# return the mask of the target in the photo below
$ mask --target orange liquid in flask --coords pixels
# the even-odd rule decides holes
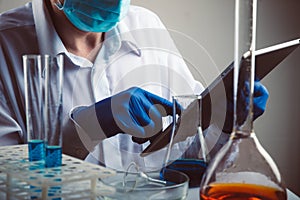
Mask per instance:
[[[203,200],[285,200],[287,199],[286,192],[282,190],[276,188],[270,187],[251,184],[235,183],[220,183],[218,184],[210,184],[210,186],[204,189],[200,189],[200,199]]]

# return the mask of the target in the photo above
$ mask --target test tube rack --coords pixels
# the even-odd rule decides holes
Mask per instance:
[[[115,175],[115,171],[107,168],[89,163],[64,154],[62,157],[62,166],[51,168],[45,168],[42,161],[30,162],[27,160],[28,154],[27,145],[17,145],[13,146],[8,146],[0,147],[0,199],[14,200],[37,199],[47,200],[92,199],[97,199],[103,195],[112,192],[110,188],[106,188],[103,184],[99,184],[99,179]]]

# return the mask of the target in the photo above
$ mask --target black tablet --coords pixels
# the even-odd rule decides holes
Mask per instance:
[[[261,80],[276,67],[280,63],[292,52],[299,47],[300,39],[296,39],[291,41],[279,44],[265,48],[255,51],[255,69],[256,79]],[[233,78],[234,66],[233,61],[202,93],[201,92],[202,100],[202,130],[206,129],[210,124],[211,118],[211,99],[212,95],[215,98],[220,96],[220,98],[226,99],[225,95],[219,95],[226,93],[226,96],[231,95],[233,90]],[[141,156],[146,156],[164,147],[169,143],[172,130],[172,124],[165,129],[163,133],[156,138],[151,143],[141,154]],[[243,64],[249,54],[246,52],[241,60],[241,67],[243,67]],[[189,116],[188,111],[194,109],[188,109],[182,113],[181,118],[185,116]],[[184,134],[184,131],[180,132],[177,128],[175,134]],[[179,120],[180,123],[185,123],[191,120]]]

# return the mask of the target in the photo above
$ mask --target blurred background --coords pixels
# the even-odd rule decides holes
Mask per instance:
[[[227,66],[233,61],[234,0],[218,1],[220,0],[150,0],[132,0],[132,4],[145,7],[155,12],[161,19],[170,32],[170,33],[194,75],[196,79],[200,81],[206,86]],[[299,103],[300,95],[300,80],[299,76],[300,72],[300,47],[290,55],[261,82],[269,89],[270,96],[265,114],[256,120],[254,125],[257,136],[263,146],[277,163],[287,187],[299,196],[300,194],[300,126],[300,107]],[[299,16],[300,4],[300,0],[258,0],[257,50],[258,49],[295,39],[300,38],[300,21]],[[29,0],[0,0],[0,12],[25,4]]]

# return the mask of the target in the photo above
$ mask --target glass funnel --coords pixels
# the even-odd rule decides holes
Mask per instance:
[[[256,14],[257,0],[235,0],[235,38],[234,63],[235,67],[234,71],[233,90],[234,114],[233,118],[234,124],[230,139],[218,153],[210,163],[200,185],[200,199],[219,199],[226,200],[237,199],[254,200],[264,199],[273,200],[277,199],[282,200],[287,199],[286,188],[283,186],[280,173],[276,165],[268,153],[263,149],[256,136],[253,129],[253,100],[255,73],[255,56],[256,22]]]

